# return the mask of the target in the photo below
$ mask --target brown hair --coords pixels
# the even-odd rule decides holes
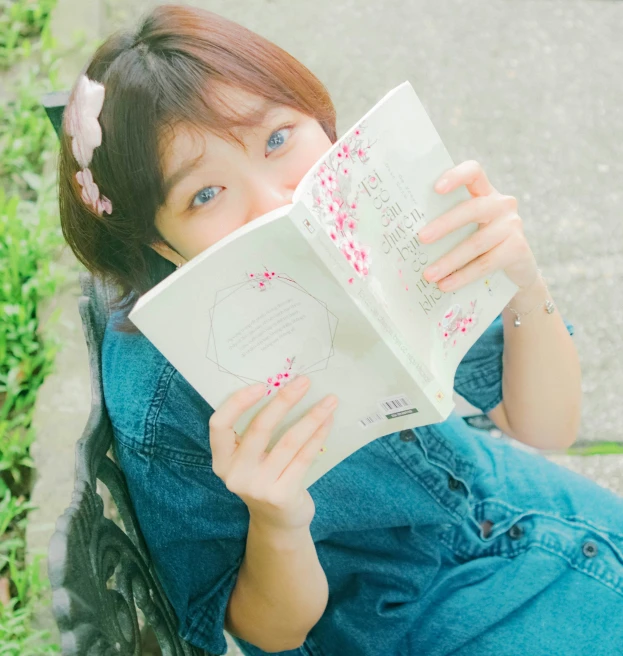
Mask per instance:
[[[111,199],[113,212],[99,216],[83,202],[75,174],[80,168],[72,153],[71,140],[63,128],[59,166],[59,197],[61,224],[64,237],[76,256],[88,270],[120,287],[115,307],[124,311],[124,320],[116,327],[126,332],[136,332],[136,328],[126,316],[139,297],[174,270],[174,265],[154,251],[148,244],[163,240],[154,223],[157,210],[164,202],[164,181],[159,159],[159,139],[163,130],[179,124],[210,131],[223,138],[240,142],[231,130],[235,125],[255,125],[256,119],[228,118],[219,113],[210,92],[212,81],[228,84],[277,103],[290,106],[316,119],[332,142],[336,141],[335,110],[326,88],[303,64],[271,42],[238,24],[206,10],[187,6],[165,5],[156,8],[143,17],[136,31],[121,30],[111,35],[98,49],[84,72],[88,77],[105,85],[105,99],[99,119],[102,130],[102,144],[95,149],[90,167],[101,195]],[[75,84],[68,103],[75,94]]]

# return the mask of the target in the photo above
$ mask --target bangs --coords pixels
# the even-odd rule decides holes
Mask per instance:
[[[217,84],[213,75],[198,70],[199,84],[195,84],[194,79],[180,77],[175,85],[165,83],[160,90],[160,106],[155,128],[160,139],[166,138],[177,126],[182,125],[186,128],[199,134],[207,131],[231,143],[235,143],[246,151],[246,143],[235,132],[235,128],[255,128],[261,126],[272,109],[286,104],[288,99],[284,97],[282,102],[275,100],[273,96],[267,96],[265,90],[226,83],[220,79]],[[249,111],[230,100],[227,92],[229,88],[246,91],[264,99],[262,105]],[[289,106],[301,110],[290,98]]]

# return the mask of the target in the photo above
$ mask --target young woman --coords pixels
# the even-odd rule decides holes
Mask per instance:
[[[116,32],[99,48],[75,87],[65,114],[60,167],[60,206],[64,236],[86,268],[119,284],[120,304],[107,329],[102,353],[105,400],[115,432],[115,454],[126,476],[138,518],[163,585],[178,615],[181,636],[211,653],[225,654],[224,627],[246,654],[278,653],[332,656],[519,654],[623,654],[623,500],[582,477],[470,427],[454,413],[443,423],[386,435],[354,453],[305,491],[300,480],[327,436],[338,397],[332,393],[289,430],[270,453],[265,452],[275,426],[304,396],[314,376],[286,386],[255,418],[241,442],[232,428],[238,416],[259,401],[261,389],[246,387],[214,410],[126,318],[138,296],[218,240],[262,214],[288,202],[300,178],[336,140],[334,108],[325,88],[304,66],[267,40],[216,15],[189,7],[161,6],[146,16],[136,31]],[[489,416],[508,436],[538,448],[563,448],[574,442],[580,421],[580,370],[570,327],[547,301],[551,300],[523,231],[515,199],[497,192],[478,163],[469,160],[444,173],[445,191],[465,184],[473,197],[437,219],[426,230],[428,242],[472,220],[480,230],[424,273],[443,290],[453,289],[502,267],[520,290],[460,363],[454,389]]]

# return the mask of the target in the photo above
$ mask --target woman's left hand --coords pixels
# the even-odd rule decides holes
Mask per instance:
[[[430,243],[471,222],[479,223],[478,230],[432,265],[426,268],[423,273],[427,280],[437,282],[441,291],[453,291],[496,270],[503,269],[510,279],[521,288],[527,287],[536,279],[537,271],[536,261],[524,234],[522,220],[517,211],[517,201],[515,197],[501,194],[492,186],[480,164],[473,160],[468,160],[445,172],[434,186],[438,193],[446,193],[464,184],[473,197],[436,218],[418,232],[421,243]],[[447,180],[446,185],[442,185],[443,180]]]

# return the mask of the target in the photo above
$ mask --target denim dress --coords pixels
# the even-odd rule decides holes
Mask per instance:
[[[470,426],[454,412],[444,423],[388,434],[359,449],[309,487],[316,509],[310,529],[329,587],[328,607],[301,647],[280,654],[312,656],[417,656],[518,655],[613,656],[623,654],[623,499],[582,476]],[[226,606],[244,556],[249,519],[248,507],[212,472],[208,422],[213,410],[143,335],[116,332],[113,315],[106,329],[102,357],[105,402],[114,428],[116,457],[125,474],[135,510],[160,579],[178,617],[180,636],[212,654],[225,654],[228,648],[223,634]],[[455,378],[455,391],[485,413],[502,401],[503,324],[501,314],[462,359]],[[243,654],[258,656],[268,653],[233,635]]]

